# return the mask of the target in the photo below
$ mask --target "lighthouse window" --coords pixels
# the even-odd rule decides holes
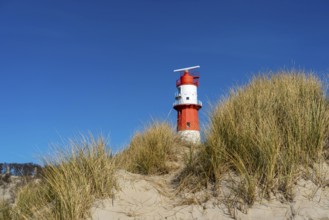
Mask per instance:
[[[186,97],[186,100],[189,100],[189,97]]]
[[[187,127],[190,128],[190,122],[187,122]]]

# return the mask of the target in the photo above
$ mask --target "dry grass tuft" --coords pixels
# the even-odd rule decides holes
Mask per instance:
[[[175,145],[178,143],[178,139],[174,130],[168,123],[162,122],[152,122],[143,132],[135,134],[130,143],[127,149],[126,149],[118,155],[119,167],[123,168],[129,171],[134,173],[145,174],[163,174],[167,173],[171,170],[171,166],[168,162],[175,159],[175,151],[174,153]]]
[[[95,139],[91,137],[88,139],[83,137],[81,141],[71,141],[67,149],[57,149],[54,157],[46,160],[46,165],[40,182],[33,182],[23,188],[18,192],[17,199],[12,212],[12,219],[68,219],[72,220],[81,219],[86,219],[89,215],[89,211],[96,198],[112,197],[112,191],[115,186],[114,172],[115,168],[114,162],[106,148],[106,143],[103,138]]]
[[[11,218],[11,208],[9,202],[5,201],[0,201],[0,220],[7,220]]]
[[[312,74],[292,71],[293,72],[281,72],[267,76],[257,76],[246,86],[232,91],[229,97],[218,104],[210,116],[210,123],[209,128],[206,132],[206,138],[205,145],[194,162],[194,166],[189,170],[199,170],[196,174],[203,182],[205,177],[208,182],[214,182],[219,184],[224,173],[233,172],[239,176],[238,181],[234,181],[233,191],[247,204],[251,205],[255,200],[258,187],[264,196],[271,192],[279,192],[284,194],[287,199],[292,199],[292,187],[294,183],[302,174],[302,167],[308,167],[322,158],[329,134],[329,117],[328,104],[322,82]]]

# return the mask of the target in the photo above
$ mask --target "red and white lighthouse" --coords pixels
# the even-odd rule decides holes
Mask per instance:
[[[196,143],[200,143],[200,132],[198,116],[198,110],[202,107],[202,103],[198,99],[197,93],[197,89],[199,85],[199,74],[194,74],[189,71],[201,67],[199,66],[190,67],[174,70],[174,72],[180,72],[181,74],[180,79],[176,81],[176,86],[178,91],[175,96],[176,101],[175,101],[173,106],[177,113],[177,131],[180,136],[185,140],[189,142]]]

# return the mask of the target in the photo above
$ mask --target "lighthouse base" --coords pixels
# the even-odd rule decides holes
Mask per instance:
[[[183,131],[178,131],[178,135],[179,135],[181,139],[187,142],[195,144],[200,144],[201,142],[200,131],[194,130],[185,130]]]

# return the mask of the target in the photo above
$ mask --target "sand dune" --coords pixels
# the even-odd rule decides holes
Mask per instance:
[[[166,179],[159,177],[149,177],[130,173],[126,171],[120,170],[117,175],[120,189],[115,194],[115,199],[100,201],[96,203],[92,211],[92,219],[133,219],[191,219],[218,219],[219,215],[223,219],[231,219],[225,215],[221,208],[209,201],[205,204],[201,205],[179,205],[180,201],[174,196],[174,192],[166,187]]]
[[[92,219],[96,220],[115,219],[135,219],[142,220],[165,219],[257,219],[264,219],[268,220],[281,219],[314,219],[329,220],[329,188],[325,186],[321,187],[316,186],[311,180],[299,180],[295,187],[295,196],[292,202],[283,201],[279,196],[274,197],[269,200],[263,199],[258,201],[250,208],[244,210],[245,213],[237,209],[229,212],[226,206],[218,198],[210,197],[205,203],[199,204],[188,204],[184,205],[181,196],[178,196],[170,185],[171,176],[146,176],[130,173],[121,169],[117,174],[119,188],[115,193],[115,197],[112,199],[97,201],[92,209]]]
[[[94,203],[92,210],[92,220],[123,219],[147,220],[164,219],[174,220],[179,219],[224,219],[264,219],[268,220],[281,219],[310,219],[329,220],[329,175],[324,172],[321,179],[322,183],[320,188],[310,180],[300,179],[294,188],[294,201],[288,202],[281,198],[280,195],[272,196],[270,200],[260,199],[250,208],[235,209],[230,211],[223,202],[221,195],[217,197],[210,196],[206,202],[202,203],[196,202],[202,200],[198,198],[199,194],[190,195],[190,198],[196,197],[196,201],[187,200],[177,193],[171,183],[174,174],[158,176],[147,176],[130,173],[124,170],[119,170],[116,175],[118,180],[119,187],[116,191],[113,199],[100,200]],[[13,190],[16,185],[20,183],[20,178],[16,177],[11,177],[11,183],[0,186],[0,200],[13,200]],[[203,194],[211,195],[204,191]]]

